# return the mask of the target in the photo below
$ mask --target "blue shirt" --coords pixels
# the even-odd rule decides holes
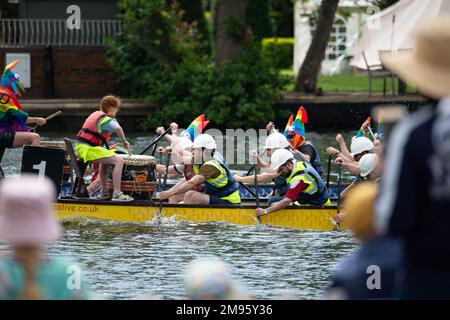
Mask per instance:
[[[108,116],[104,116],[99,120],[97,124],[97,128],[100,133],[107,132],[114,132],[115,128],[119,126],[120,126],[117,120],[109,117]]]
[[[49,256],[48,259],[39,264],[35,271],[35,278],[41,293],[42,299],[55,300],[82,299],[89,299],[90,295],[84,280],[84,275],[79,265],[75,262],[66,258]],[[16,300],[21,298],[25,284],[25,272],[22,266],[14,260],[10,258],[2,258],[0,261],[0,300]]]

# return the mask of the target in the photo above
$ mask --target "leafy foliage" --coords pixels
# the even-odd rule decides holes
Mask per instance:
[[[212,57],[205,54],[196,25],[183,22],[178,6],[168,6],[165,0],[120,0],[119,5],[122,10],[123,32],[109,42],[108,49],[109,60],[129,95],[157,103],[158,107],[142,124],[143,128],[154,127],[176,121],[182,126],[186,125],[196,116],[201,113],[206,113],[208,119],[211,119],[214,126],[247,128],[261,125],[274,116],[272,106],[280,97],[280,92],[287,83],[287,79],[280,76],[278,72],[261,52],[260,45],[255,42],[248,45],[246,49],[234,59],[225,62],[218,66],[214,64]]]
[[[270,4],[271,8],[270,15],[273,22],[274,32],[275,35],[281,37],[294,37],[294,23],[293,19],[294,13],[294,4],[297,0],[271,0]]]
[[[268,58],[272,60],[273,65],[277,68],[282,69],[287,69],[292,67],[293,62],[294,40],[293,38],[265,38],[262,42],[262,47],[263,51]]]
[[[254,35],[256,39],[261,39],[265,37],[269,37],[273,36],[273,29],[272,21],[270,15],[270,10],[271,8],[269,0],[248,0],[248,4],[246,10],[246,19],[248,24],[251,28]]]

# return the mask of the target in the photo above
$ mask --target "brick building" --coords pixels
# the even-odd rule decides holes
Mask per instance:
[[[26,98],[98,98],[107,93],[116,92],[114,71],[107,64],[104,44],[106,38],[120,32],[121,24],[117,17],[119,13],[115,0],[77,0],[73,1],[59,0],[0,0],[0,62],[2,66],[19,54],[24,58],[22,68],[26,68],[25,72],[28,76]],[[78,28],[71,29],[68,25],[68,19],[74,23],[74,13],[80,17]],[[78,6],[73,9],[72,5]]]

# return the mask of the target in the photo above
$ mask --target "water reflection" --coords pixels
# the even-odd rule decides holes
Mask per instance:
[[[183,282],[182,273],[190,261],[198,257],[211,256],[218,256],[231,265],[233,275],[260,299],[274,299],[287,292],[301,298],[319,298],[333,267],[346,255],[356,248],[356,242],[347,232],[321,232],[294,230],[264,226],[240,226],[223,223],[213,223],[199,224],[172,222],[163,225],[145,224],[127,224],[90,221],[83,223],[65,223],[65,235],[57,244],[50,248],[51,253],[73,256],[83,264],[87,273],[87,277],[93,290],[109,299],[129,299],[150,291],[164,299],[183,299]],[[22,149],[7,151],[1,165],[7,175],[19,174],[22,154]],[[320,151],[324,166],[326,166],[325,148],[334,141],[334,134],[324,135],[310,134]],[[140,137],[133,140],[135,150],[141,151],[152,139]],[[0,243],[0,251],[8,251],[5,245]],[[61,140],[57,138],[43,138],[43,140]]]
[[[124,225],[115,225],[91,222],[87,224],[65,224],[66,232],[63,239],[51,248],[51,252],[76,256],[88,269],[88,278],[94,290],[114,299],[131,298],[148,291],[165,299],[183,299],[183,286],[182,273],[189,262],[197,257],[218,256],[231,265],[234,276],[245,284],[247,288],[259,298],[271,299],[276,298],[288,289],[304,298],[319,298],[333,266],[344,256],[355,248],[356,243],[349,234],[342,232],[316,232],[257,226],[248,227],[218,223],[197,224],[183,223],[168,228],[130,224]]]

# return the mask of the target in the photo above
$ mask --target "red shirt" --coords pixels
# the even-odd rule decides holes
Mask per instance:
[[[289,184],[289,188],[285,195],[285,197],[291,199],[292,201],[296,201],[298,197],[298,196],[301,192],[309,187],[309,184],[306,183],[302,181],[295,181]]]

